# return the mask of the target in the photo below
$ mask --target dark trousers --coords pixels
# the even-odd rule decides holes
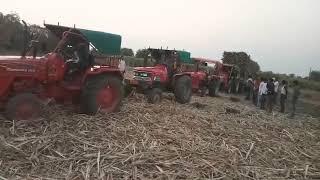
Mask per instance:
[[[267,96],[263,94],[261,97],[260,103],[260,107],[261,109],[265,109],[266,97]]]
[[[246,94],[247,92],[246,97],[245,99],[247,100],[251,100],[250,99],[252,96],[253,91],[252,87],[247,87],[247,91]]]
[[[290,117],[293,118],[294,117],[296,112],[296,108],[297,98],[293,98],[291,104],[292,102],[291,106],[292,105],[291,109],[291,113]]]
[[[253,92],[253,96],[252,101],[255,106],[258,106],[258,90],[254,90]]]
[[[285,95],[281,94],[280,99],[280,111],[281,113],[285,113],[285,109],[286,97]]]
[[[274,95],[269,94],[268,96],[267,94],[267,110],[270,114],[271,113],[273,109]]]
[[[279,93],[275,92],[273,98],[273,102],[275,106],[277,104],[278,94]]]

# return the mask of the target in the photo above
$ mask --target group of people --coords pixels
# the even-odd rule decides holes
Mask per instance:
[[[279,102],[280,104],[280,112],[285,113],[286,106],[286,102],[288,98],[288,83],[286,80],[282,80],[280,84],[277,78],[272,78],[268,79],[264,78],[258,78],[254,79],[250,75],[247,81],[247,91],[246,100],[252,100],[253,104],[262,109],[266,110],[270,113],[272,112],[275,105]],[[294,118],[296,110],[296,105],[298,98],[300,94],[300,90],[298,81],[294,80],[292,85],[293,91],[292,95],[290,99],[291,108],[290,117]]]

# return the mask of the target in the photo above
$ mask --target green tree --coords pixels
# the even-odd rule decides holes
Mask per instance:
[[[128,48],[122,48],[120,53],[121,53],[122,56],[134,56],[134,53],[132,49]]]
[[[309,76],[310,78],[310,80],[319,81],[320,81],[320,71],[311,71]]]
[[[148,56],[149,52],[147,49],[139,49],[136,53],[136,57],[139,58],[144,58]]]
[[[41,27],[37,25],[27,25],[27,27],[21,23],[21,19],[17,13],[4,14],[0,12],[0,51],[5,53],[16,54],[20,54],[25,47],[29,44],[30,40],[35,40],[39,41],[40,47],[40,53],[46,53],[52,50],[56,45],[58,41],[58,38],[46,29]]]
[[[288,75],[290,78],[295,78],[295,74],[292,73]]]

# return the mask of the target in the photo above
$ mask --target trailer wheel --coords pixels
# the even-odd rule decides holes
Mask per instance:
[[[114,112],[119,110],[123,97],[123,92],[122,81],[118,77],[110,75],[97,75],[87,79],[81,95],[81,111],[86,114],[91,115],[95,115],[99,111],[105,113],[109,113]]]
[[[178,102],[182,104],[184,104],[190,102],[192,94],[192,81],[190,77],[185,75],[184,76],[178,77],[175,83],[175,87],[174,92],[177,103]]]
[[[146,97],[147,95],[147,100],[148,102],[153,104],[160,103],[162,99],[162,90],[158,88],[155,88],[151,89],[147,92]]]
[[[25,93],[23,94],[19,94],[10,99],[7,104],[5,110],[5,115],[8,119],[20,121],[21,120],[33,120],[39,118],[42,110],[42,105],[38,97],[30,93]]]
[[[220,87],[220,85],[219,81],[213,80],[214,81],[210,81],[208,87],[209,85],[209,96],[212,97],[218,96],[219,91]]]

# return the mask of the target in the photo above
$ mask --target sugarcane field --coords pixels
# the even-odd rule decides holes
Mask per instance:
[[[320,22],[312,20],[320,15],[318,8],[320,2],[291,0],[232,1],[206,0],[199,2],[189,0],[163,1],[150,2],[146,0],[128,1],[103,1],[93,0],[89,2],[55,0],[55,2],[32,0],[27,2],[7,1],[1,3],[0,16],[0,180],[96,180],[146,180],[205,179],[209,180],[250,179],[257,180],[272,179],[320,179],[320,57],[318,43],[320,39]]]

